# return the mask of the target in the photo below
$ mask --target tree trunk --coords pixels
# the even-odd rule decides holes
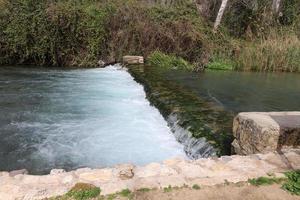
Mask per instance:
[[[214,26],[214,30],[216,31],[221,22],[223,15],[227,5],[228,0],[222,0],[222,3],[217,16]]]
[[[272,6],[273,12],[277,14],[279,11],[281,0],[273,0],[273,5]]]

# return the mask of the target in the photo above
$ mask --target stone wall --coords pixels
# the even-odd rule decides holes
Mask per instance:
[[[259,153],[264,153],[272,151],[279,151],[283,148],[288,148],[290,147],[295,148],[300,146],[300,112],[274,112],[266,113],[251,112],[247,113],[241,113],[234,119],[233,126],[233,132],[235,139],[232,145],[236,154],[245,155]]]
[[[9,200],[22,199],[26,200],[46,198],[64,194],[72,188],[77,183],[88,183],[100,187],[103,195],[117,192],[124,189],[137,190],[143,188],[162,188],[170,186],[182,186],[186,185],[191,186],[195,184],[202,186],[208,186],[225,183],[227,181],[235,183],[248,180],[250,178],[256,178],[261,176],[265,176],[269,173],[276,173],[291,170],[300,169],[300,150],[284,150],[282,154],[275,153],[259,154],[248,156],[227,156],[219,158],[213,158],[201,159],[192,161],[188,160],[176,159],[167,160],[162,163],[154,163],[144,166],[136,166],[128,164],[123,165],[119,165],[113,168],[97,169],[84,168],[69,172],[62,170],[52,170],[51,174],[42,176],[27,175],[22,172],[18,173],[0,172],[0,200]]]

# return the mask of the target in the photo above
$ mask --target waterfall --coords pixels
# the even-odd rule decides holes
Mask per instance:
[[[207,141],[204,137],[202,138],[197,139],[193,137],[191,132],[187,129],[182,128],[179,124],[178,125],[179,120],[176,114],[174,113],[173,113],[168,116],[167,120],[170,127],[174,135],[178,142],[182,143],[184,146],[184,150],[188,157],[192,159],[196,159],[203,158],[212,157],[217,155],[216,149],[210,144]]]

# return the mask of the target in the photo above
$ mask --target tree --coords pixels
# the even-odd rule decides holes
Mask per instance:
[[[277,14],[279,11],[281,0],[273,0],[272,8],[273,12]]]
[[[222,18],[228,2],[228,0],[222,0],[222,3],[217,16],[216,21],[215,19],[214,30],[216,31],[221,22]]]

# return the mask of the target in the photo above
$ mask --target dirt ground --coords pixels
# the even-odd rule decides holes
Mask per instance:
[[[285,191],[280,188],[280,185],[260,186],[259,187],[248,185],[239,185],[241,186],[233,185],[228,185],[224,186],[207,187],[197,190],[189,188],[173,189],[169,193],[162,190],[152,190],[148,192],[138,192],[134,193],[132,199],[137,200],[300,200],[300,196],[292,195]]]

